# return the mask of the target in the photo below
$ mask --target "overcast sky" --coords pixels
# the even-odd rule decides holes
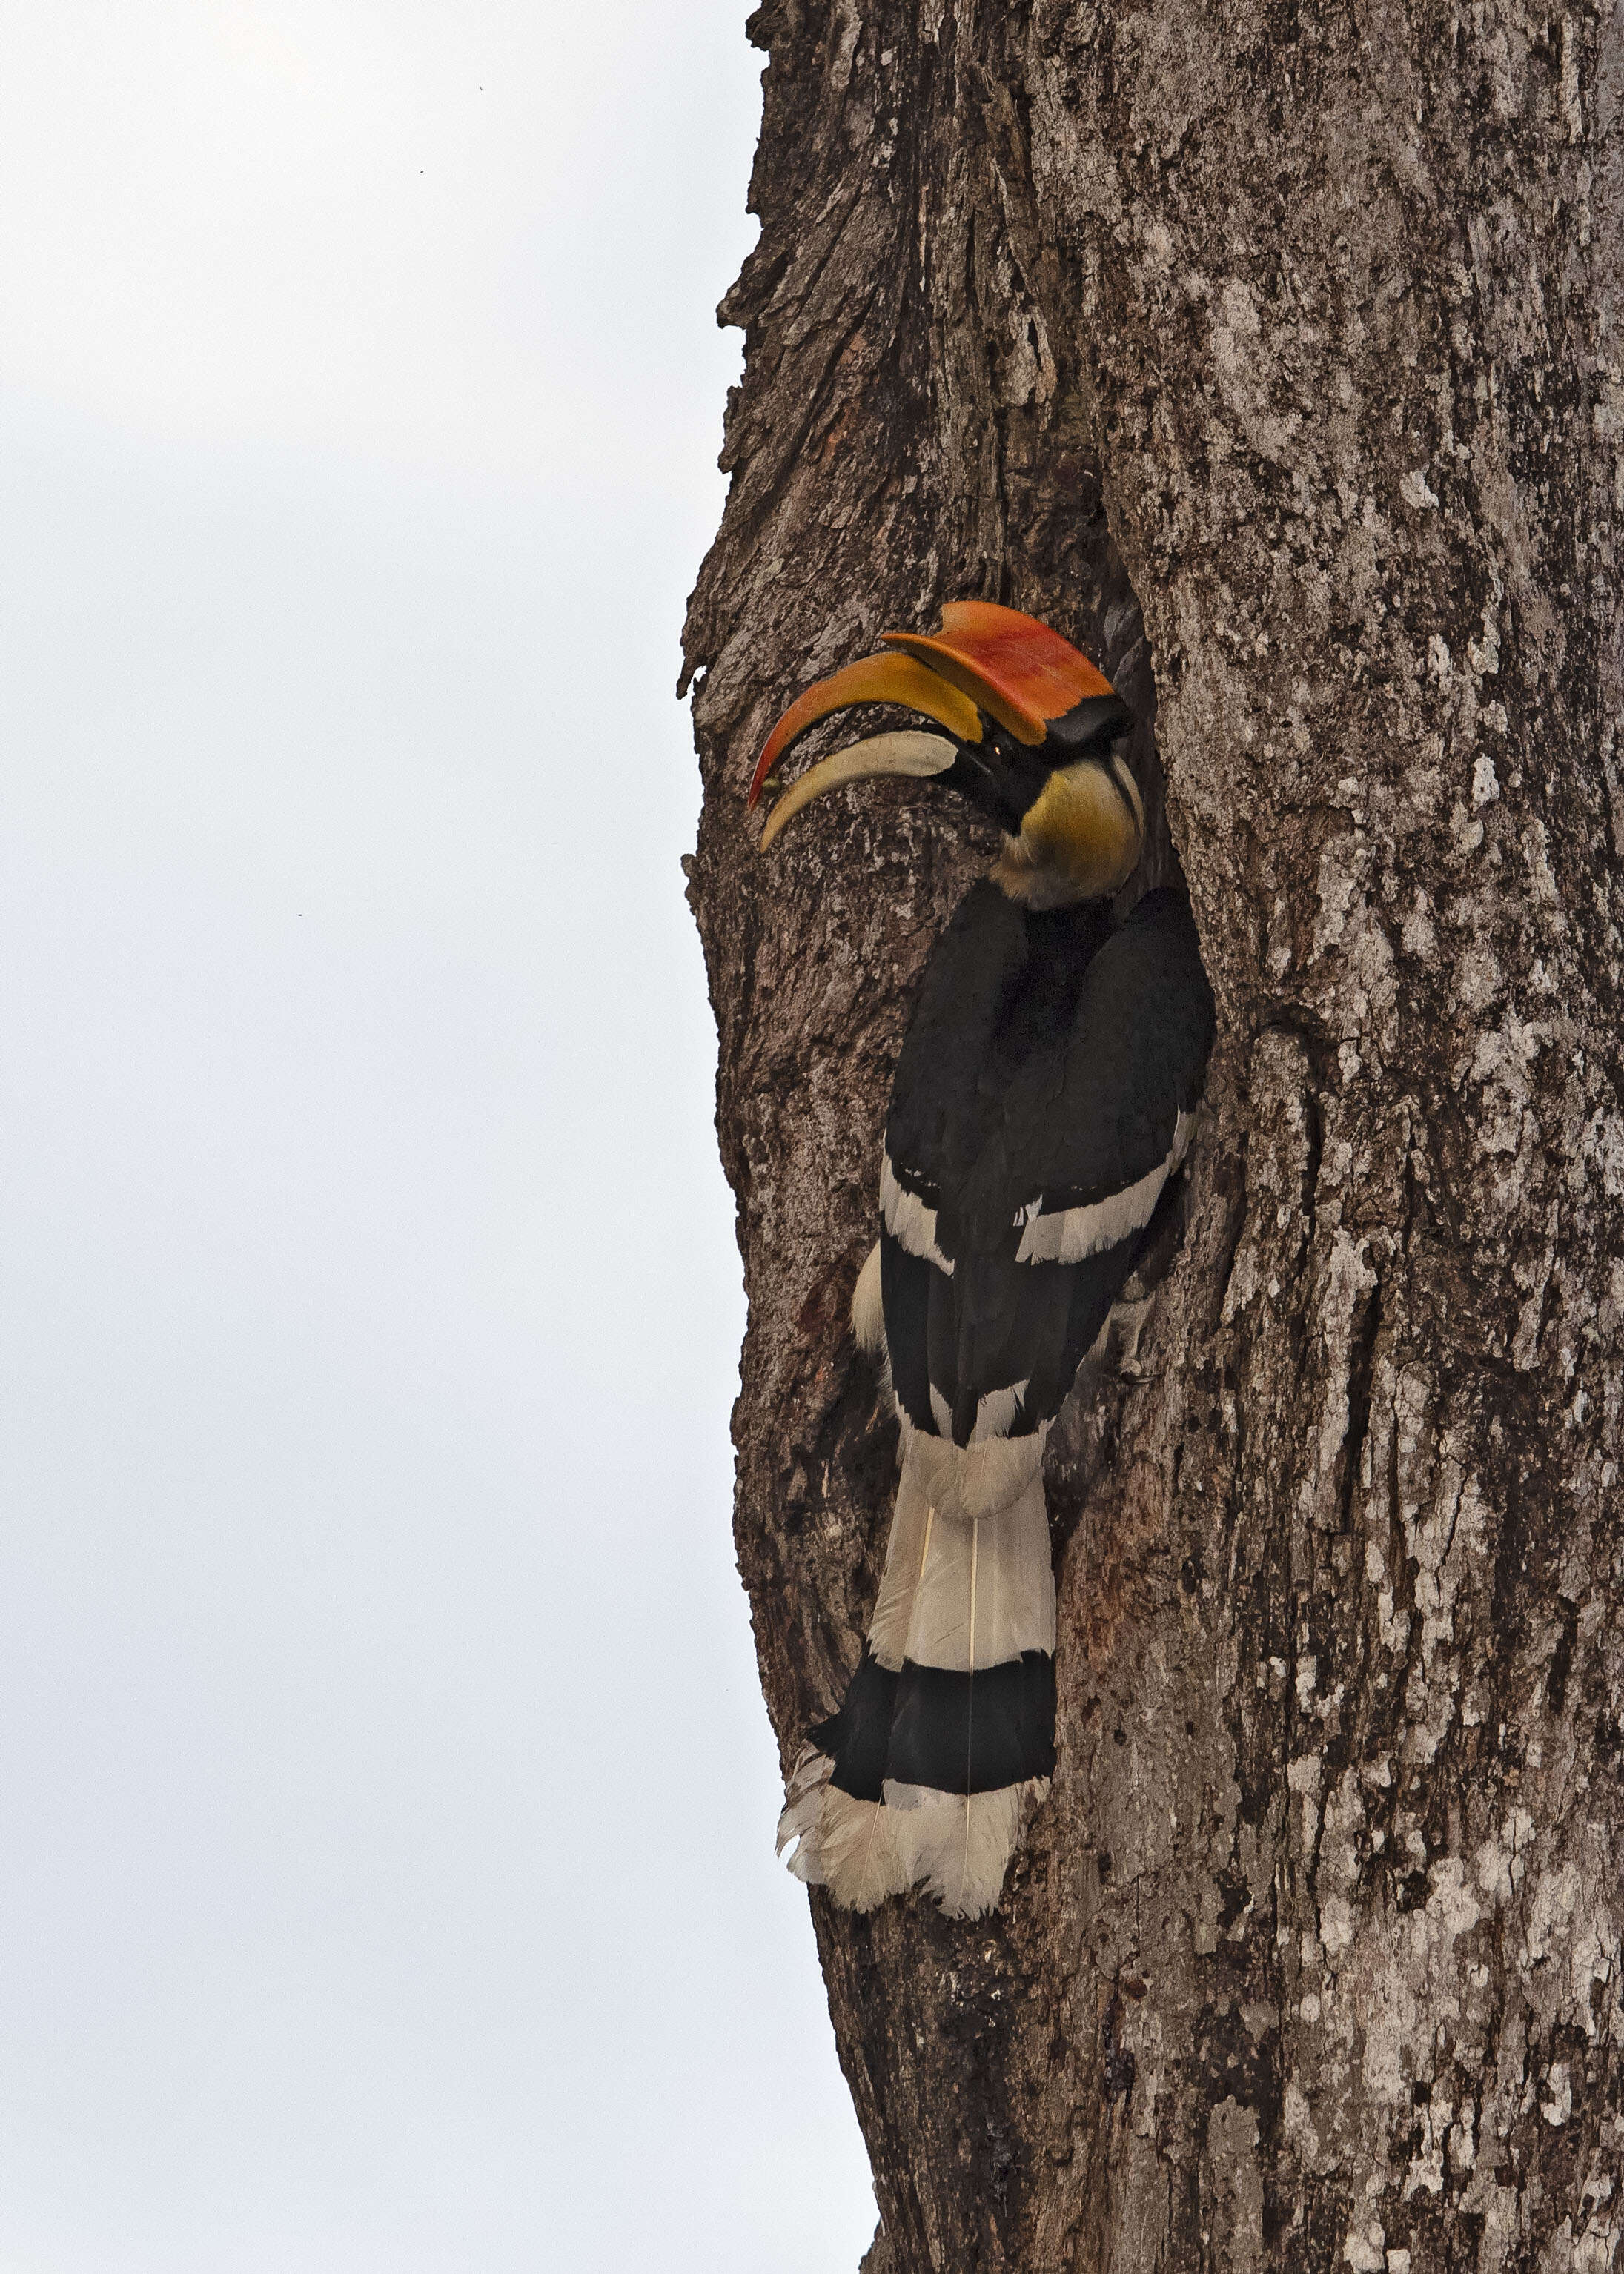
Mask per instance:
[[[754,236],[742,207],[760,102],[742,1],[0,0],[0,2274],[852,2273],[875,2218],[860,2142],[833,2053],[803,1893],[771,1859],[778,1787],[731,1547],[728,1424],[743,1303],[711,1126],[714,1037],[678,867],[697,808],[688,719],[673,700],[682,603],[721,507],[720,409],[740,352],[711,312]]]

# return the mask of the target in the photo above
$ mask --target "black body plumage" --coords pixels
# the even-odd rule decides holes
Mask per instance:
[[[1171,889],[1147,893],[1116,929],[1105,901],[1034,913],[988,879],[968,892],[929,960],[896,1073],[886,1133],[879,1272],[891,1385],[913,1460],[936,1439],[947,1461],[998,1440],[1040,1440],[1001,1502],[996,1489],[970,1530],[972,1601],[979,1532],[1036,1522],[1024,1577],[1048,1606],[989,1663],[955,1631],[944,1664],[929,1663],[931,1638],[914,1618],[899,1666],[866,1651],[839,1711],[811,1733],[831,1788],[907,1827],[930,1819],[883,1805],[901,1796],[1033,1795],[1054,1773],[1055,1691],[1047,1531],[1036,1469],[1042,1435],[1058,1412],[1146,1243],[1166,1181],[1178,1168],[1211,1047],[1214,1013],[1187,900]],[[932,1880],[950,1908],[976,1909],[989,1881],[945,1880],[939,1867]],[[944,1526],[936,1552],[955,1552]]]
[[[894,1079],[885,1148],[897,1185],[936,1214],[935,1247],[953,1267],[951,1276],[885,1231],[882,1253],[887,1338],[898,1399],[917,1427],[968,1444],[982,1397],[1025,1383],[1019,1411],[1002,1434],[1027,1433],[1056,1415],[1130,1271],[1149,1216],[1110,1239],[1075,1262],[1018,1261],[1029,1221],[1102,1206],[1154,1173],[1173,1154],[1180,1121],[1196,1104],[1211,1043],[1214,1010],[1186,900],[1166,888],[1146,895],[1115,931],[1104,903],[1032,914],[986,880],[967,893],[931,957]],[[951,1419],[944,1431],[937,1400]]]

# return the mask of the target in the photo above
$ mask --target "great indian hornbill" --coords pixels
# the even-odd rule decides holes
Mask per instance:
[[[946,731],[883,733],[817,762],[778,799],[761,844],[824,789],[873,775],[936,777],[1000,823],[1007,834],[991,873],[968,891],[930,956],[895,1074],[879,1181],[880,1237],[855,1285],[852,1317],[859,1343],[886,1359],[901,1427],[901,1473],[880,1593],[863,1656],[838,1712],[816,1729],[793,1769],[778,1836],[796,1873],[858,1910],[922,1881],[951,1915],[978,1916],[996,1901],[1014,1846],[1055,1766],[1055,1590],[1041,1468],[1046,1434],[1139,1256],[1165,1184],[1183,1159],[1212,1041],[1214,1012],[1186,899],[1154,889],[1115,923],[1112,903],[1137,864],[1144,836],[1143,802],[1125,757],[1130,713],[1099,671],[1057,634],[1029,616],[978,600],[946,606],[937,635],[885,634],[888,651],[852,665],[803,693],[772,729],[749,787],[753,808],[778,758],[812,724],[855,704],[901,704]]]

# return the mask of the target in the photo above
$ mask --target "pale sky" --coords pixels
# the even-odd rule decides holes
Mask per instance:
[[[833,2051],[803,1894],[771,1857],[779,1789],[731,1545],[729,1419],[743,1300],[711,1121],[715,1040],[679,869],[698,802],[688,718],[673,699],[682,604],[721,508],[720,410],[741,345],[712,316],[755,232],[742,208],[760,103],[745,2],[0,0],[0,2274],[852,2274],[875,2223],[863,2155]]]

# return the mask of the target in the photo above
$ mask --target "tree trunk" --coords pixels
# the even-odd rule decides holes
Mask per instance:
[[[771,56],[753,200],[763,236],[723,311],[748,343],[726,441],[733,486],[688,629],[706,797],[691,883],[720,1033],[718,1127],[751,1297],[739,1407],[736,1532],[769,1707],[786,1759],[844,1689],[873,1604],[894,1480],[895,1425],[847,1331],[846,1299],[871,1239],[886,1088],[921,960],[989,847],[939,796],[873,785],[822,802],[764,861],[742,794],[765,727],[808,679],[978,593],[1041,614],[1096,658],[1148,718],[1221,1020],[1177,1257],[1126,1324],[1138,1348],[1068,1406],[1048,1457],[1060,1591],[1058,1774],[992,1918],[965,1925],[914,1897],[856,1918],[811,1897],[840,2052],[872,2157],[883,2230],[873,2260],[899,2273],[1236,2269],[1610,2269],[1624,2227],[1624,1537],[1619,1498],[1624,1192],[1620,1028],[1624,793],[1616,546],[1624,483],[1620,19],[1589,7],[1162,1],[771,0],[750,27]]]

